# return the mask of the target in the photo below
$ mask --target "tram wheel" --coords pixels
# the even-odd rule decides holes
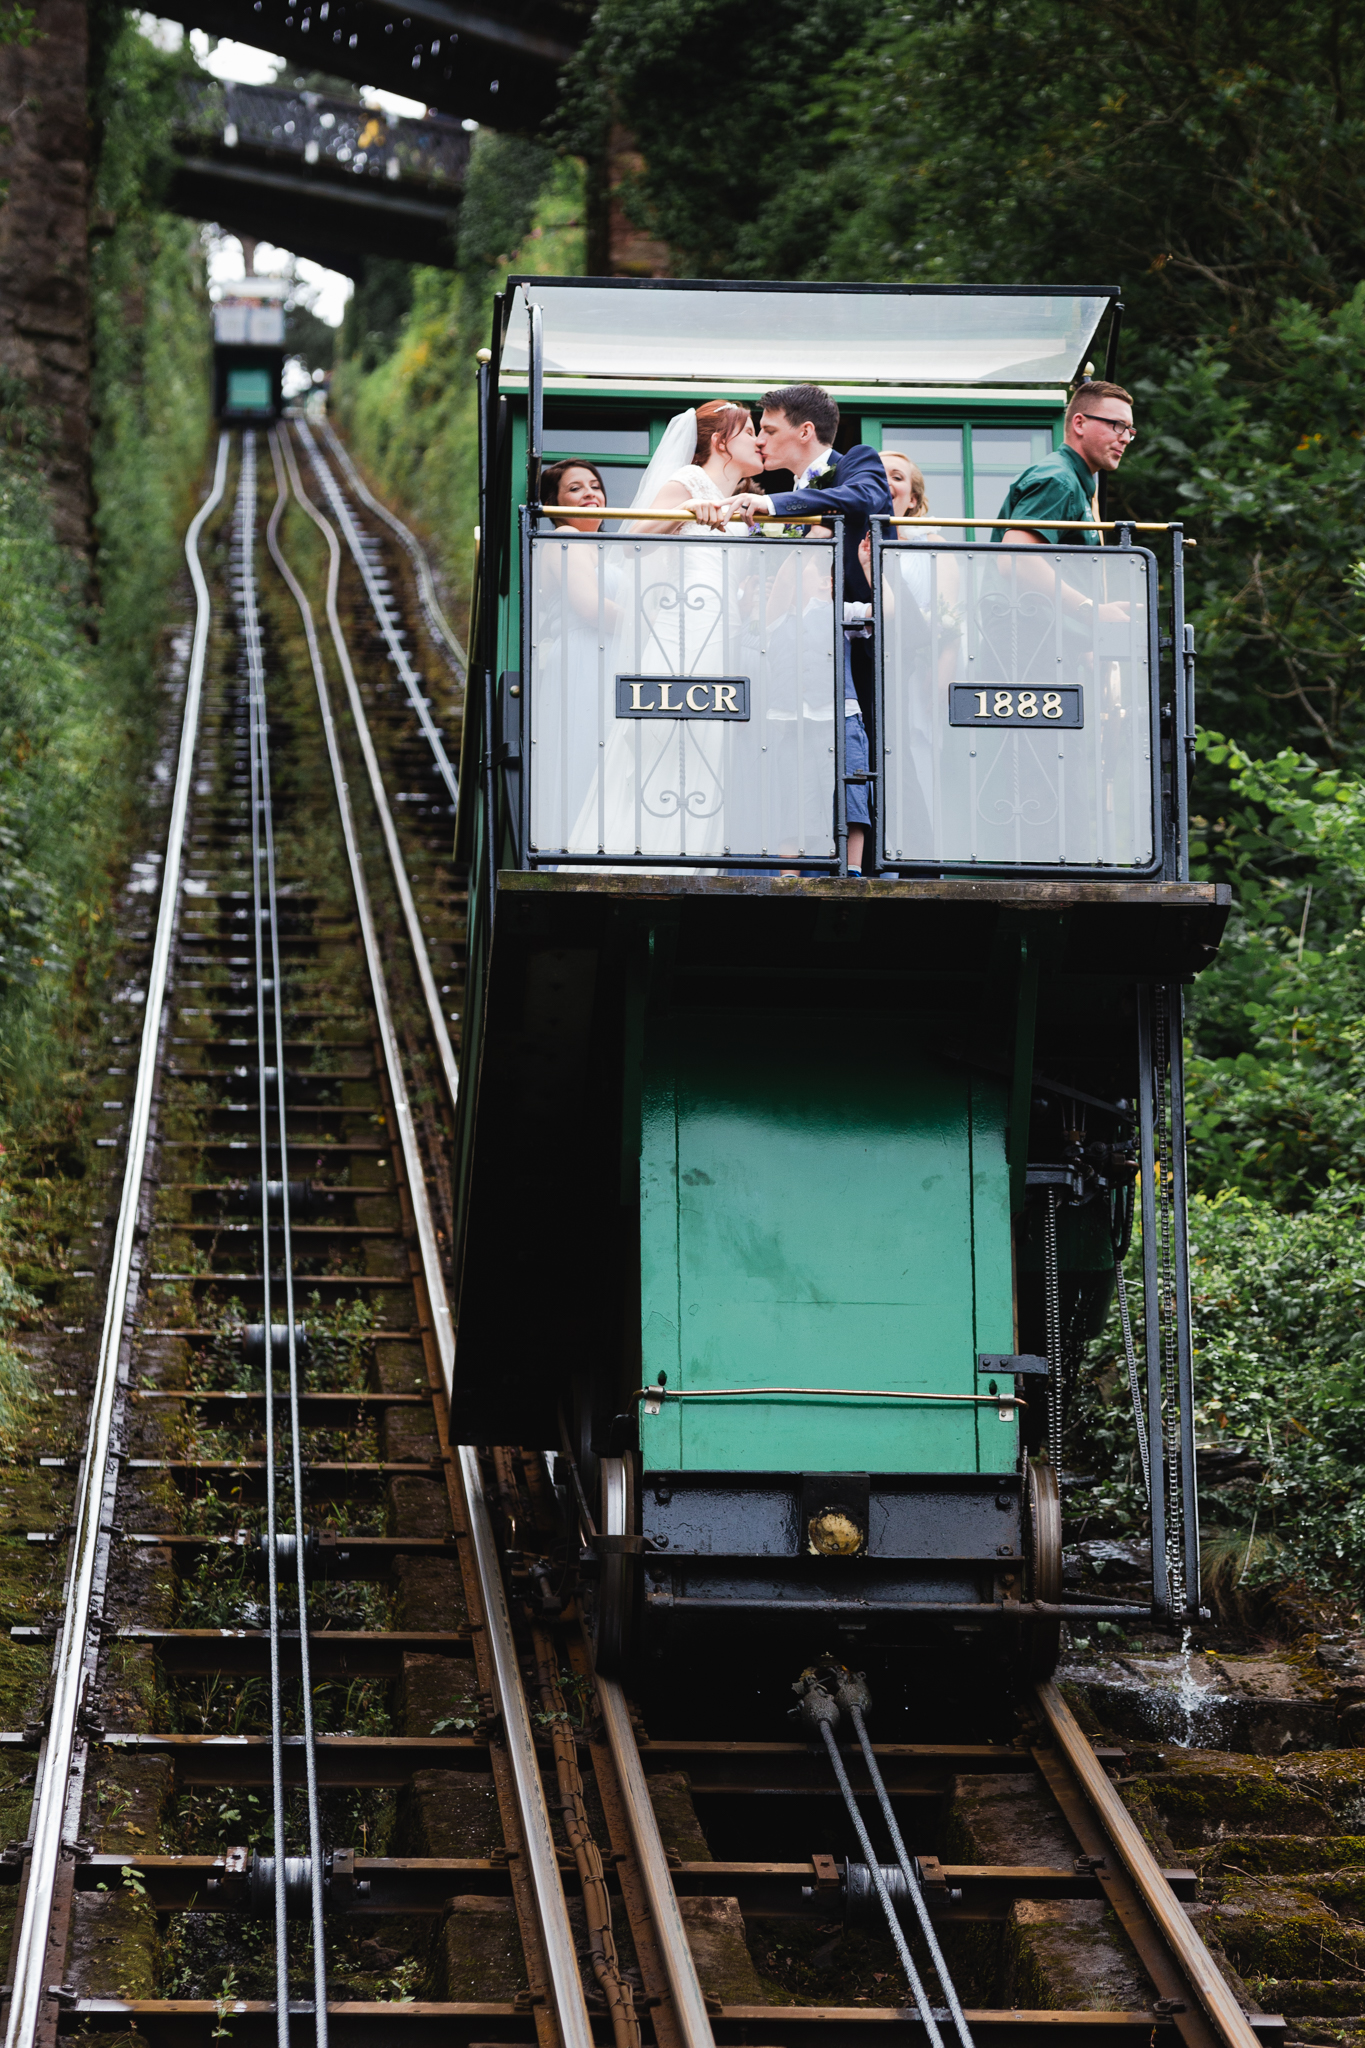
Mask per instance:
[[[628,1552],[613,1548],[602,1553],[595,1608],[595,1657],[598,1668],[608,1675],[618,1674],[626,1664],[631,1644],[635,1609],[639,1588],[639,1559]],[[623,1537],[637,1534],[638,1481],[636,1453],[629,1452],[622,1456],[607,1456],[600,1459],[600,1530],[605,1537]]]
[[[1048,1457],[1029,1458],[1027,1469],[1031,1597],[1049,1604],[1058,1604],[1062,1589],[1062,1528],[1061,1499],[1056,1471]],[[1026,1668],[1033,1680],[1051,1678],[1060,1656],[1061,1620],[1044,1618],[1029,1624],[1025,1653]]]

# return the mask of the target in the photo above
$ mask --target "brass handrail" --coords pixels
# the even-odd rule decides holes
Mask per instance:
[[[1028,530],[1046,527],[1052,530],[1111,531],[1124,527],[1136,532],[1165,532],[1181,530],[1184,522],[1147,522],[1131,520],[1082,521],[1076,520],[964,517],[939,517],[932,515],[901,517],[875,513],[869,516],[889,526],[970,529],[977,527]],[[684,509],[656,510],[543,506],[534,509],[538,517],[573,521],[586,518],[702,524],[697,515]],[[755,524],[820,524],[835,516],[825,511],[803,514],[760,514]],[[1186,535],[1184,545],[1194,548],[1198,542]]]
[[[1056,530],[1102,531],[1125,527],[1135,531],[1166,532],[1182,528],[1184,522],[1145,522],[1133,520],[1061,520],[1044,517],[1028,518],[939,517],[929,514],[906,517],[892,517],[882,514],[871,514],[872,518],[896,527],[922,525],[932,527],[972,528],[977,527],[1029,530],[1045,527]],[[1186,545],[1192,546],[1196,543],[1186,538]]]
[[[549,518],[572,519],[594,518],[599,519],[654,520],[672,523],[699,521],[696,514],[681,508],[670,510],[630,510],[615,508],[541,506],[533,508],[537,515]],[[819,524],[834,516],[826,511],[801,515],[761,515],[758,523]]]

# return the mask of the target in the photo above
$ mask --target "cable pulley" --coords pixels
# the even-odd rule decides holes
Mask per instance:
[[[263,1365],[265,1361],[265,1324],[250,1324],[242,1328],[242,1353],[244,1362],[250,1365]],[[289,1336],[288,1325],[272,1323],[271,1344],[274,1362],[287,1366],[289,1354]],[[295,1355],[298,1360],[306,1358],[309,1351],[309,1339],[307,1325],[300,1323],[294,1323]]]
[[[297,1577],[300,1540],[292,1533],[275,1533],[274,1540],[275,1578]],[[308,1531],[304,1533],[302,1557],[304,1578],[310,1580],[323,1576],[325,1563],[323,1552],[326,1547],[317,1531]],[[270,1570],[271,1540],[268,1532],[261,1532],[254,1555],[260,1575],[267,1576]]]
[[[279,1180],[268,1180],[264,1184],[258,1179],[249,1182],[241,1196],[241,1205],[249,1211],[259,1213],[262,1207],[263,1195],[268,1200],[269,1214],[283,1213],[285,1183]],[[291,1216],[298,1218],[312,1213],[316,1200],[314,1186],[311,1180],[288,1181],[288,1205]]]

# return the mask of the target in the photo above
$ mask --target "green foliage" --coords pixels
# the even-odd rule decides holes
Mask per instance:
[[[1262,751],[1290,741],[1337,759],[1361,744],[1364,610],[1342,573],[1365,539],[1365,469],[1358,460],[1365,339],[1365,171],[1360,104],[1365,48],[1331,5],[1169,7],[1165,0],[1097,0],[1083,18],[1046,0],[814,0],[605,0],[570,72],[561,137],[589,155],[613,120],[634,132],[646,163],[622,196],[640,224],[673,245],[679,275],[1024,283],[1110,280],[1122,284],[1128,317],[1121,366],[1136,380],[1141,438],[1125,460],[1112,503],[1144,517],[1186,516],[1201,545],[1190,569],[1190,606],[1200,637],[1202,699],[1210,716]],[[729,77],[743,58],[742,114]]]
[[[1124,505],[1187,519],[1200,543],[1190,569],[1191,612],[1199,637],[1201,714],[1258,750],[1286,739],[1333,760],[1350,759],[1365,741],[1365,603],[1346,566],[1365,549],[1365,467],[1360,459],[1365,377],[1365,288],[1357,288],[1342,306],[1325,313],[1300,302],[1281,305],[1260,339],[1274,376],[1252,383],[1234,376],[1226,352],[1208,345],[1184,356],[1142,347],[1133,390],[1144,430],[1119,473]]]
[[[1247,1565],[1247,1584],[1295,1575],[1315,1587],[1358,1595],[1365,1558],[1365,1253],[1359,1203],[1328,1194],[1289,1217],[1267,1202],[1227,1193],[1213,1202],[1197,1201],[1190,1216],[1201,1442],[1243,1442],[1262,1467],[1261,1483],[1242,1481],[1207,1494],[1205,1507],[1219,1520],[1273,1540]]]
[[[357,360],[362,369],[371,370],[395,347],[413,302],[413,267],[397,258],[361,257],[335,349],[339,353]]]
[[[1188,1075],[1192,1166],[1205,1190],[1231,1187],[1290,1207],[1365,1182],[1365,866],[1365,787],[1339,771],[1323,771],[1308,757],[1286,749],[1269,762],[1255,762],[1213,732],[1200,739],[1202,758],[1229,777],[1229,802],[1193,847],[1195,859],[1233,879],[1238,909],[1218,960],[1196,986],[1193,1002],[1194,1051]]]
[[[544,146],[518,137],[483,131],[472,153],[461,211],[459,233],[459,262],[463,275],[477,279],[480,271],[507,264],[532,229],[537,207],[555,173],[554,157]]]
[[[635,195],[640,218],[681,252],[688,267],[725,274],[1016,280],[1124,278],[1140,322],[1187,339],[1259,319],[1286,295],[1335,305],[1361,271],[1364,179],[1359,108],[1365,53],[1335,6],[1210,4],[1179,10],[1160,0],[1096,0],[1079,31],[1074,13],[1044,0],[815,0],[605,0],[568,78],[566,131],[582,149],[607,119],[619,119],[641,139],[648,164]]]
[[[197,238],[192,227],[157,211],[153,200],[165,158],[173,79],[167,62],[125,21],[104,43],[94,38],[104,60],[94,96],[102,137],[95,175],[96,213],[108,228],[92,248],[94,469],[97,547],[95,598],[83,564],[64,553],[53,538],[42,478],[48,426],[14,378],[0,392],[0,896],[0,1103],[10,1122],[49,1114],[83,995],[107,934],[110,863],[135,819],[136,782],[158,709],[147,679],[155,671],[156,639],[179,565],[187,491],[202,451],[205,413],[205,300]]]

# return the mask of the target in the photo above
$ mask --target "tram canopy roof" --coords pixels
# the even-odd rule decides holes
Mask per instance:
[[[1116,288],[866,286],[524,277],[510,279],[501,368],[514,375],[528,371],[530,305],[542,308],[545,375],[581,378],[728,380],[759,388],[785,382],[988,385],[1064,384],[1077,376]]]

